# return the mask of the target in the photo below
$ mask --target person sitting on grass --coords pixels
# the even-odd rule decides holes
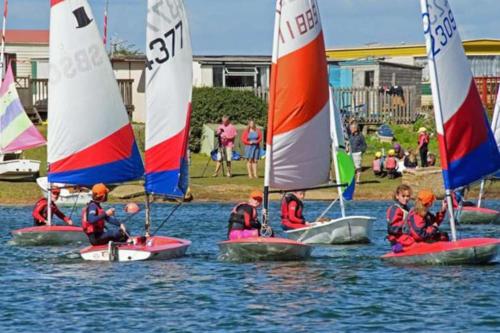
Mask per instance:
[[[294,191],[296,192],[291,192],[284,195],[281,202],[281,221],[283,230],[290,230],[303,228],[310,224],[306,220],[303,215],[303,207],[304,209],[303,200],[305,196],[305,191]]]
[[[418,167],[418,163],[416,154],[414,150],[412,149],[410,149],[407,156],[405,156],[404,161],[404,165],[407,171],[408,170],[414,170]]]
[[[263,199],[263,193],[260,191],[252,191],[248,202],[240,203],[234,207],[230,215],[228,226],[228,239],[233,240],[252,237],[258,237],[261,229],[261,224],[258,219],[257,208],[261,206]]]
[[[389,179],[393,179],[397,177],[399,174],[397,170],[398,168],[398,162],[395,156],[395,152],[393,148],[388,151],[388,156],[385,161],[385,169],[387,173]]]
[[[444,219],[447,209],[447,205],[445,200],[443,200],[440,211],[435,215],[430,212],[430,210],[436,198],[432,191],[428,190],[421,190],[417,195],[415,206],[410,212],[408,216],[408,230],[407,234],[411,236],[416,242],[425,242],[448,241],[449,239],[448,234],[439,230],[440,225]]]
[[[106,202],[109,189],[104,184],[100,183],[101,184],[95,184],[92,188],[92,199],[82,211],[82,226],[83,230],[88,237],[89,241],[92,245],[104,245],[111,241],[118,242],[124,242],[128,240],[128,234],[124,225],[115,218],[115,209],[111,208],[105,211],[101,206],[101,203]],[[106,230],[106,223],[112,224],[120,228],[116,230]]]
[[[34,224],[34,226],[43,226],[48,225],[48,201],[45,196],[37,201],[33,210],[32,213]],[[72,220],[68,217],[57,207],[56,202],[59,197],[60,193],[60,189],[57,187],[52,187],[50,191],[49,195],[51,195],[51,220],[54,214],[62,220],[68,225],[72,225],[73,224]]]
[[[382,159],[382,153],[380,152],[376,152],[375,154],[375,158],[372,162],[372,166],[373,172],[376,177],[383,177],[385,176],[384,167]]]

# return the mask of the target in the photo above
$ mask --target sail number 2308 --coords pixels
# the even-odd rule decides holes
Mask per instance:
[[[183,26],[182,21],[179,21],[174,27],[165,33],[160,37],[156,38],[149,42],[148,46],[150,50],[156,53],[156,57],[146,60],[146,67],[150,70],[152,70],[155,64],[161,64],[166,62],[171,58],[175,57],[176,45],[176,40],[179,40],[180,49],[184,48],[183,47]]]

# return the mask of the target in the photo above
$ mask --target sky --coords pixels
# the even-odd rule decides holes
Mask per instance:
[[[194,55],[270,55],[272,51],[275,0],[184,0],[190,20],[193,49]],[[419,0],[318,0],[327,48],[358,46],[375,43],[382,44],[405,44],[425,43],[421,25]],[[500,39],[500,21],[498,17],[500,10],[500,0],[449,0],[459,27],[462,39],[493,38]],[[145,49],[146,0],[109,0],[108,21],[108,38],[117,41],[122,41],[134,49],[141,51]],[[50,0],[10,0],[7,29],[49,29]],[[88,0],[102,32],[102,28],[105,0]]]

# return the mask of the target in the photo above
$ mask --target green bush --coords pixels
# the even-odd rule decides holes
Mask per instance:
[[[199,152],[202,132],[202,128],[205,123],[220,123],[222,115],[226,115],[230,116],[233,123],[239,123],[246,124],[249,119],[254,119],[257,125],[265,126],[267,119],[267,103],[255,96],[252,91],[242,91],[223,88],[194,88],[192,102],[191,132],[190,139],[190,149],[194,152]]]

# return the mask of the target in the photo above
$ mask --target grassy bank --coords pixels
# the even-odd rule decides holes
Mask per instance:
[[[191,190],[196,201],[228,201],[233,202],[246,199],[249,192],[254,189],[263,188],[264,160],[259,161],[259,179],[248,179],[245,161],[233,161],[233,178],[221,177],[211,177],[215,167],[215,162],[209,160],[207,156],[198,154],[192,154],[190,170],[191,184]],[[401,183],[401,179],[376,178],[370,168],[372,159],[375,152],[383,148],[387,151],[392,145],[380,142],[372,132],[367,134],[368,150],[363,160],[364,168],[361,179],[362,183],[356,188],[355,200],[390,200],[395,187]],[[36,183],[20,183],[0,182],[0,204],[32,204],[40,197],[41,193]],[[396,139],[405,149],[415,148],[417,139],[416,130],[420,126],[425,126],[432,129],[430,125],[422,121],[412,126],[393,126],[395,133]],[[42,161],[41,174],[46,175],[46,146],[24,152],[24,157]],[[327,200],[337,197],[336,189],[310,191],[307,195],[307,199]],[[486,198],[500,198],[500,184],[488,185]],[[433,139],[430,146],[430,151],[437,152],[437,141]],[[124,199],[112,198],[113,201],[130,201]],[[476,186],[470,196],[475,196],[477,192]],[[45,135],[45,127],[40,127],[41,131]],[[142,197],[138,197],[132,200],[141,201]],[[278,199],[277,194],[271,199]],[[141,185],[140,181],[133,184]],[[142,140],[138,140],[141,147]],[[136,130],[142,132],[141,128]],[[138,138],[143,136],[138,134]],[[140,186],[135,187],[140,190]]]

